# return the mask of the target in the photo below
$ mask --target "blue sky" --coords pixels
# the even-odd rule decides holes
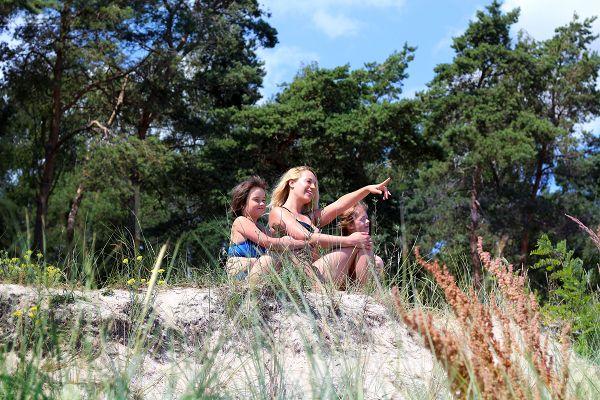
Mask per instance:
[[[395,50],[400,50],[405,42],[417,48],[414,61],[410,64],[404,88],[405,96],[411,97],[416,91],[424,89],[433,76],[433,70],[436,64],[451,61],[453,54],[451,47],[452,37],[461,34],[478,10],[483,9],[489,2],[471,0],[447,0],[443,1],[425,0],[260,0],[263,7],[271,13],[270,23],[278,30],[279,43],[274,49],[260,50],[259,54],[265,63],[266,75],[262,92],[266,99],[279,91],[278,85],[284,82],[290,82],[301,66],[314,61],[324,67],[333,67],[349,63],[353,69],[362,67],[365,62],[382,62]],[[508,0],[502,5],[506,11],[517,7],[521,9],[520,20],[513,31],[524,30],[535,39],[541,40],[549,38],[556,27],[568,23],[576,11],[582,18],[600,14],[600,0]],[[600,119],[586,124],[586,128],[600,131]],[[600,40],[595,41],[593,48],[600,52]],[[600,21],[595,21],[595,30],[600,33]]]

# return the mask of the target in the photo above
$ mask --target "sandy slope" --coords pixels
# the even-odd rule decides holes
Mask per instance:
[[[435,365],[430,353],[405,328],[382,303],[368,296],[337,291],[327,295],[308,293],[295,301],[283,300],[265,290],[256,298],[245,297],[246,290],[227,286],[215,288],[171,288],[158,290],[153,300],[151,328],[144,346],[150,348],[134,354],[135,342],[132,334],[143,293],[135,295],[124,290],[74,292],[61,289],[40,289],[0,283],[0,335],[3,341],[12,340],[16,334],[16,320],[12,312],[35,304],[67,331],[80,330],[94,355],[84,357],[81,350],[69,350],[73,358],[61,365],[49,369],[54,377],[70,384],[64,387],[65,397],[77,396],[94,381],[99,388],[119,375],[130,381],[133,392],[144,398],[177,398],[195,388],[207,386],[206,391],[235,398],[274,397],[291,398],[323,398],[335,393],[343,395],[346,390],[355,393],[363,391],[366,398],[446,398],[448,394],[444,386],[444,373]]]

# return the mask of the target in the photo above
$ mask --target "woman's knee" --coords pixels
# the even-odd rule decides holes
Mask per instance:
[[[259,257],[253,265],[251,269],[255,273],[266,273],[276,268],[275,260],[272,256],[268,255],[264,255]]]
[[[255,263],[257,259],[253,258],[237,257],[229,257],[226,262],[225,268],[228,275],[235,275],[242,271],[246,271]]]
[[[347,268],[347,265],[351,260],[355,253],[353,248],[342,248],[330,252],[325,255],[316,261],[314,265],[320,269],[342,268]]]

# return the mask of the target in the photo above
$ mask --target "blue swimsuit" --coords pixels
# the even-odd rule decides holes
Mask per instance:
[[[228,256],[231,257],[259,258],[262,255],[266,253],[266,249],[263,247],[249,240],[247,240],[241,243],[230,245],[228,249]]]

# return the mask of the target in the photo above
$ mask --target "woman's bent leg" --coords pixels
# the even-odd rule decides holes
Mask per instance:
[[[356,282],[359,286],[364,287],[369,280],[370,276],[370,269],[371,271],[375,262],[373,252],[362,249],[358,252],[354,266],[354,269],[356,278]]]
[[[322,257],[313,264],[317,270],[326,280],[331,282],[337,288],[343,287],[348,277],[348,271],[356,257],[357,252],[354,248],[346,247],[331,252]]]
[[[381,257],[375,255],[375,271],[377,275],[377,276],[380,280],[383,278],[384,272],[384,267],[385,269],[384,263]]]
[[[252,285],[259,283],[262,278],[270,273],[276,269],[276,263],[273,257],[269,255],[261,255],[252,265],[250,269],[248,282]]]
[[[357,255],[355,265],[355,269],[356,281],[359,286],[364,286],[373,278],[380,280],[383,276],[384,263],[382,259],[371,251],[361,250]]]
[[[232,278],[236,280],[242,281],[246,279],[252,266],[257,260],[256,258],[236,257],[228,257],[225,268],[227,273],[228,277]]]

